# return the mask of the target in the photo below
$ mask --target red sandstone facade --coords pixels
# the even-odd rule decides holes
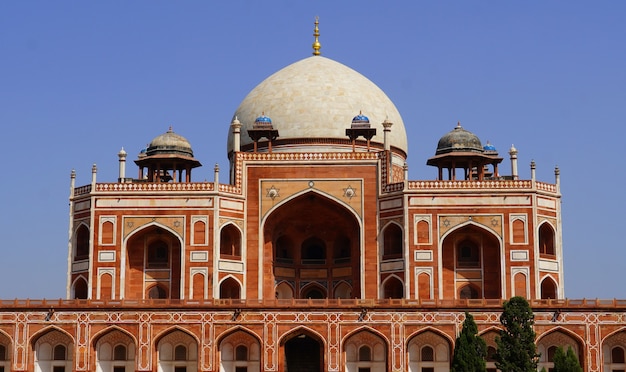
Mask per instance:
[[[477,137],[458,126],[440,140],[435,157],[427,161],[440,170],[436,180],[409,181],[404,146],[387,119],[382,123],[383,141],[364,114],[345,124],[345,137],[308,130],[306,137],[280,136],[302,127],[283,118],[282,127],[264,115],[248,125],[248,138],[240,130],[243,124],[235,117],[229,136],[229,183],[220,183],[220,169],[215,169],[213,182],[193,182],[190,172],[200,166],[187,140],[170,131],[156,138],[137,158],[138,178],[126,178],[126,152],[119,152],[120,175],[117,182],[98,183],[95,165],[90,185],[77,187],[71,175],[67,300],[56,302],[21,300],[0,302],[0,371],[126,371],[359,371],[448,371],[455,340],[467,311],[472,313],[491,351],[495,349],[502,301],[516,295],[528,298],[535,312],[538,350],[542,353],[540,367],[551,368],[555,346],[573,347],[586,371],[624,371],[626,340],[625,303],[617,301],[574,301],[564,299],[559,170],[553,183],[536,181],[533,163],[529,180],[518,179],[515,149],[511,149],[511,174],[503,177],[497,165],[502,161],[493,147],[483,147]],[[315,57],[297,63],[317,64],[319,71],[347,73],[331,61]],[[332,101],[321,108],[331,113],[339,106]],[[290,81],[279,76],[267,79],[282,84]],[[267,91],[253,99],[271,99]],[[315,69],[303,68],[294,77]],[[487,367],[496,371],[491,358]],[[244,103],[237,112],[247,112]]]

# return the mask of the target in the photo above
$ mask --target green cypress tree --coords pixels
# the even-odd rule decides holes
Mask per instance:
[[[461,332],[456,340],[453,359],[452,361],[451,372],[482,372],[486,371],[486,344],[484,340],[477,335],[478,330],[476,324],[472,315],[466,312]]]
[[[501,323],[504,327],[500,332],[500,336],[496,338],[497,350],[495,357],[496,361],[496,367],[502,371],[513,372],[536,372],[539,354],[537,354],[535,342],[535,333],[533,329],[534,321],[534,315],[527,301],[522,297],[516,296],[504,302],[503,309],[500,319]]]
[[[565,353],[562,347],[558,347],[555,352],[554,359],[554,372],[582,372],[582,368],[579,363],[578,359],[575,354],[571,347],[568,347],[567,353]]]

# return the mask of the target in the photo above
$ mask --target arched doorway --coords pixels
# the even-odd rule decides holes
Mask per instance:
[[[347,295],[344,287],[338,288],[343,292],[335,294],[336,283],[345,282],[351,285],[351,296],[360,298],[360,226],[353,213],[339,203],[315,192],[308,192],[287,202],[273,211],[264,224],[264,248],[272,252],[272,261],[264,263],[272,266],[273,280],[267,280],[268,286],[266,291],[282,296],[287,296],[283,288],[279,287],[280,283],[289,283],[293,291],[293,298],[333,298]]]
[[[323,355],[322,342],[315,336],[307,332],[300,331],[288,336],[283,343],[282,348],[284,364],[279,370],[283,372],[289,372],[293,371],[304,372],[320,372],[324,371],[323,366],[324,359]]]
[[[149,226],[134,234],[128,241],[126,245],[126,279],[124,283],[124,298],[129,299],[164,298],[175,299],[181,299],[181,247],[179,238],[164,228],[157,226]]]

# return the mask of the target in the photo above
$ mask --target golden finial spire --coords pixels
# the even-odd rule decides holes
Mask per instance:
[[[313,49],[314,50],[312,54],[317,56],[321,54],[320,51],[321,45],[318,39],[320,35],[318,26],[319,24],[319,18],[320,17],[316,16],[315,21],[315,25],[314,32],[313,36],[315,37],[315,41],[312,45]]]

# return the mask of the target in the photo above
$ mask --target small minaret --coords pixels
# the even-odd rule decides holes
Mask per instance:
[[[315,22],[314,34],[312,35],[316,38],[315,39],[314,43],[312,45],[313,49],[313,53],[311,53],[315,56],[317,56],[321,55],[320,48],[321,50],[321,45],[319,41],[319,35],[320,37],[319,29],[318,24],[319,26],[319,17],[316,17]]]
[[[510,158],[511,162],[511,168],[512,176],[513,180],[518,180],[519,178],[518,174],[517,159],[518,150],[512,145],[509,151]]]
[[[92,167],[92,178],[91,180],[92,192],[95,191],[96,179],[97,172],[97,168],[96,164],[93,164]]]
[[[125,179],[126,158],[127,154],[124,149],[123,147],[122,147],[118,154],[119,162],[119,175],[118,182],[123,183]]]
[[[404,161],[403,168],[403,174],[404,178],[403,183],[404,184],[403,189],[406,190],[408,189],[408,164],[405,162]]]
[[[71,177],[70,186],[70,198],[72,198],[74,197],[74,193],[76,177],[76,173],[74,169],[72,169],[70,177]]]
[[[556,166],[555,169],[555,184],[557,193],[560,193],[560,170],[558,166]]]
[[[219,185],[219,165],[217,162],[214,167],[214,187],[217,192]]]
[[[394,123],[389,122],[387,118],[383,121],[383,123],[382,124],[384,128],[384,148],[385,152],[390,150],[390,144],[389,137],[391,129],[392,124]]]
[[[236,116],[231,123],[231,125],[233,132],[233,151],[236,152],[240,152],[240,136],[242,124],[241,123]]]
[[[530,165],[531,167],[531,179],[533,182],[536,181],[536,164],[534,160],[532,160]]]

